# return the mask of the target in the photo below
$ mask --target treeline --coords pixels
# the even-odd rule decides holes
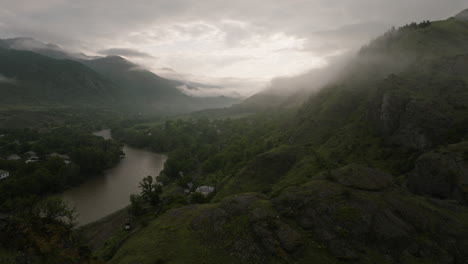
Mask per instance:
[[[371,52],[375,52],[387,47],[391,46],[392,44],[396,42],[407,34],[419,29],[423,29],[431,26],[431,22],[426,20],[419,23],[413,22],[404,26],[397,28],[393,27],[382,35],[373,41],[368,45],[363,46],[358,53],[362,54]]]
[[[27,129],[23,130],[1,131],[0,150],[4,153],[17,153],[21,156],[21,160],[0,160],[0,169],[9,171],[11,176],[0,181],[0,212],[6,212],[10,213],[27,208],[36,200],[46,195],[62,191],[112,166],[118,162],[122,153],[121,149],[122,145],[114,140],[106,140],[81,129],[65,127],[46,132],[40,132]],[[32,162],[24,162],[29,154],[23,154],[31,151],[38,157]]]
[[[112,130],[114,137],[134,147],[147,148],[153,151],[169,154],[164,168],[157,180],[165,184],[176,181],[183,187],[191,182],[195,185],[209,185],[216,186],[223,178],[240,169],[253,157],[270,149],[277,145],[277,139],[271,137],[272,133],[277,127],[276,117],[270,116],[258,116],[248,118],[211,120],[207,119],[185,120],[173,120],[155,125],[139,124],[122,125]]]
[[[64,127],[42,132],[30,129],[12,130],[0,130],[0,152],[4,157],[13,153],[19,155],[19,160],[12,160],[0,159],[0,169],[10,171],[10,177],[0,180],[0,263],[103,263],[92,257],[91,253],[81,241],[74,228],[75,212],[61,199],[49,196],[64,190],[114,165],[120,158],[122,145],[114,140],[106,140],[101,137],[92,135],[86,128],[75,127]],[[36,158],[32,160],[27,158],[32,155]]]

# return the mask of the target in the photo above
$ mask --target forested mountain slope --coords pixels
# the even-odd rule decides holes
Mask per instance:
[[[468,245],[468,130],[468,22],[454,17],[444,21],[416,23],[390,31],[362,49],[343,74],[310,98],[295,114],[287,115],[280,122],[267,115],[247,118],[236,121],[197,124],[189,121],[144,128],[142,133],[127,126],[120,132],[123,139],[149,132],[162,136],[170,129],[172,137],[180,136],[183,142],[172,145],[163,175],[165,179],[166,207],[177,207],[158,216],[124,242],[110,258],[110,263],[202,263],[466,263],[468,256],[464,250]],[[195,186],[208,185],[217,186],[210,203],[175,206],[179,193],[176,187],[184,189],[190,180]],[[227,142],[212,140],[213,149],[206,149],[205,134],[217,132],[219,137],[226,135],[246,144],[239,150]],[[155,137],[141,141],[157,149],[161,142]],[[226,127],[237,127],[249,134],[237,137]],[[191,138],[184,130],[194,126],[199,132]],[[264,126],[269,123],[267,131],[256,129],[255,125]]]
[[[114,56],[94,59],[83,55],[76,57],[51,44],[45,44],[30,38],[0,40],[0,106],[5,109],[23,108],[80,107],[111,108],[122,112],[139,113],[164,116],[205,109],[227,107],[240,99],[224,97],[192,97],[184,94],[177,87],[184,83],[163,78],[137,65],[118,56]]]
[[[0,48],[0,88],[0,102],[3,107],[10,107],[26,105],[47,106],[81,105],[85,106],[103,104],[110,106],[116,102],[116,95],[112,84],[107,80],[94,71],[83,65],[77,62],[69,60],[57,60],[32,52]]]

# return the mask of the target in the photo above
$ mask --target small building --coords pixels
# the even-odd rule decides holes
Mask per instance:
[[[198,187],[195,191],[195,192],[203,194],[205,196],[209,195],[211,193],[215,190],[215,187],[209,186],[202,186]]]
[[[31,163],[38,162],[39,160],[38,156],[37,156],[36,152],[32,151],[29,151],[24,154],[25,157],[28,157],[26,161],[24,162],[27,163]]]
[[[20,156],[16,154],[13,154],[9,156],[8,155],[7,160],[14,161],[21,160],[21,157]]]
[[[10,175],[9,171],[4,170],[0,170],[0,179],[4,179],[10,176]]]
[[[39,158],[37,157],[32,157],[28,158],[25,162],[26,163],[34,163],[39,161]]]

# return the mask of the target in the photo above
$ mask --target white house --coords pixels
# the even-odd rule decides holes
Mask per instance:
[[[20,156],[16,154],[13,154],[9,156],[8,155],[7,160],[13,161],[20,160],[21,158]]]
[[[9,172],[4,170],[0,170],[0,179],[4,179],[10,176]]]
[[[211,193],[215,190],[215,187],[209,186],[201,186],[197,188],[195,192],[203,194],[205,196],[209,195]]]

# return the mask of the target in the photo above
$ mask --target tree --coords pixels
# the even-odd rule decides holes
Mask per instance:
[[[144,201],[142,197],[142,196],[135,194],[131,194],[130,197],[130,201],[131,203],[129,209],[130,214],[137,216],[143,214],[144,210],[143,205]]]
[[[57,197],[48,197],[41,201],[35,206],[34,211],[35,215],[39,218],[44,219],[48,221],[57,221],[64,224],[71,226],[75,225],[76,213],[75,208],[71,208],[68,203]]]
[[[152,205],[156,205],[159,203],[160,199],[159,195],[162,193],[162,189],[160,185],[154,181],[152,176],[147,176],[140,182],[139,186],[141,190],[141,196],[148,202]]]

